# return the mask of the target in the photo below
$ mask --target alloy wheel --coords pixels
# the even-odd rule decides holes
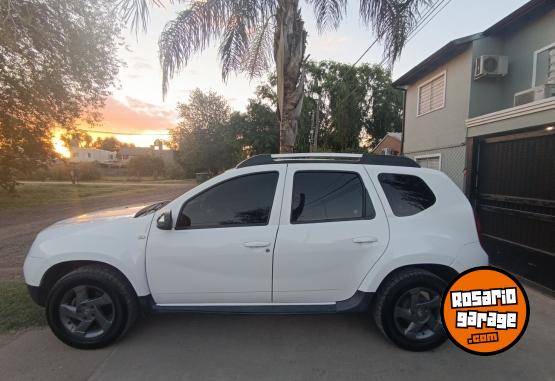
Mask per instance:
[[[428,288],[422,287],[417,287],[409,290],[401,295],[395,305],[393,313],[395,325],[399,332],[409,339],[416,340],[423,340],[428,339],[434,335],[442,329],[442,325],[440,316],[441,296],[438,292]]]
[[[62,298],[59,307],[59,317],[65,329],[71,334],[79,338],[93,339],[101,336],[108,332],[114,323],[115,313],[115,307],[112,298],[103,290],[95,286],[83,285],[79,285],[68,290]]]

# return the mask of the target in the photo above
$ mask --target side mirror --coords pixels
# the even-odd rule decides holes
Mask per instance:
[[[171,230],[173,225],[172,216],[171,210],[169,211],[164,212],[158,217],[157,222],[157,227],[162,230]]]

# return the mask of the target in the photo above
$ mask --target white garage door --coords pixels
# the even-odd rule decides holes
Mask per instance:
[[[418,157],[417,156],[416,161],[420,166],[424,168],[428,168],[438,170],[440,170],[440,158],[439,154],[434,156]]]

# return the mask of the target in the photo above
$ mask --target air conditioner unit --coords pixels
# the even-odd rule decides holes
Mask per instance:
[[[525,104],[555,96],[555,84],[545,84],[524,91],[515,93],[514,98],[514,106],[517,106]]]
[[[475,79],[479,79],[485,77],[491,77],[504,76],[508,74],[508,56],[492,55],[483,55],[476,58],[475,69]]]

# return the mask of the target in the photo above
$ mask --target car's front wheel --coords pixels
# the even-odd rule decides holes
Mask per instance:
[[[374,303],[374,319],[379,329],[397,345],[407,350],[420,351],[432,349],[443,343],[446,337],[441,320],[441,299],[447,283],[437,276],[425,270],[415,268],[402,270],[392,276],[380,287]]]
[[[136,295],[130,286],[116,270],[100,265],[91,265],[77,269],[61,278],[53,287],[47,298],[46,313],[48,322],[55,335],[65,343],[74,347],[86,349],[99,348],[109,345],[120,337],[132,326],[138,314],[138,307]]]

